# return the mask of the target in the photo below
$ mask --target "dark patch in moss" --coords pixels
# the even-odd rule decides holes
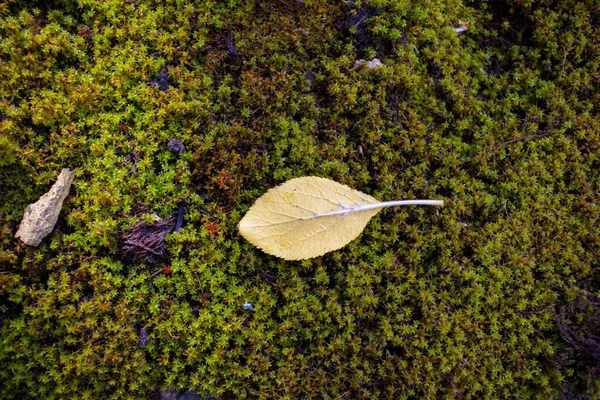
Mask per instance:
[[[177,225],[177,218],[171,218],[169,219],[153,223],[142,221],[127,230],[121,237],[121,242],[119,251],[119,255],[122,260],[128,262],[141,262],[148,261],[156,264],[163,263],[168,259],[167,249],[165,241],[166,235],[174,231]]]
[[[164,92],[166,92],[170,86],[168,70],[167,69],[163,69],[156,75],[156,79],[149,83],[151,87],[155,87]]]
[[[562,338],[568,343],[572,350],[576,355],[578,362],[590,369],[588,372],[591,376],[596,376],[600,375],[600,300],[590,293],[586,296],[580,296],[570,306],[562,306],[560,311],[558,325]]]
[[[378,58],[384,58],[390,55],[393,45],[392,41],[387,38],[382,37],[373,33],[369,27],[369,20],[374,17],[381,15],[383,10],[379,8],[374,8],[367,5],[356,6],[355,2],[346,2],[348,8],[342,27],[344,34],[351,37],[354,43],[356,49],[359,54],[368,49],[375,49]]]

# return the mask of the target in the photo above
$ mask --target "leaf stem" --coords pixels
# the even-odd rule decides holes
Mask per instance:
[[[401,200],[397,201],[393,201],[381,202],[369,204],[364,204],[325,213],[303,218],[301,219],[311,219],[317,217],[323,217],[339,215],[343,215],[370,210],[396,206],[411,205],[422,205],[443,206],[444,202],[441,200]]]
[[[422,205],[441,206],[445,205],[443,200],[399,200],[397,201],[390,201],[371,204],[360,206],[361,210],[365,210],[372,209],[390,207],[396,206],[411,205]]]

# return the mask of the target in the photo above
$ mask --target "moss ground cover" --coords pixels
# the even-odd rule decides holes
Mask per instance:
[[[600,396],[599,360],[563,332],[580,329],[598,311],[599,277],[600,109],[600,6],[593,0],[414,1],[234,0],[228,1],[6,0],[0,9],[0,398],[144,398],[167,386],[227,398],[431,399],[438,398],[536,398]],[[381,212],[351,245],[317,259],[290,263],[264,254],[241,238],[235,226],[257,197],[276,184],[303,175],[325,176],[381,199],[444,198],[443,209],[413,208]],[[165,219],[184,201],[187,207],[183,229],[166,237],[170,257],[166,264],[124,261],[117,255],[122,232],[154,213]],[[76,170],[76,178],[54,233],[35,249],[13,239],[24,209],[48,189],[62,166]],[[378,57],[385,66],[371,72],[354,67],[356,60]],[[174,138],[185,144],[186,152],[170,152],[167,142]],[[460,36],[452,29],[467,21],[470,28]],[[149,212],[137,214],[141,202]]]

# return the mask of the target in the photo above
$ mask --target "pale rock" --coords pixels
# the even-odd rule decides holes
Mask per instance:
[[[453,29],[457,34],[461,34],[465,32],[469,29],[469,23],[467,22],[459,21],[459,26]]]
[[[371,70],[378,69],[384,66],[379,59],[375,58],[370,61],[362,60],[364,59],[358,60],[356,61],[354,67],[357,68],[362,67],[360,66],[366,65],[367,70]]]
[[[66,168],[61,171],[61,173],[56,182],[47,193],[42,196],[38,201],[27,206],[25,213],[15,237],[21,239],[25,244],[33,246],[38,246],[44,238],[51,233],[57,221],[63,202],[69,193],[70,187],[76,173]]]

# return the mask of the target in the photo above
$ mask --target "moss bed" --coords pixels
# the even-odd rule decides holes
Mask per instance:
[[[0,397],[48,399],[149,398],[168,387],[221,398],[334,399],[451,399],[598,398],[600,394],[600,273],[600,117],[600,7],[597,1],[504,0],[492,1],[370,0],[361,1],[289,0],[170,1],[134,0],[5,0],[0,7]],[[444,208],[408,207],[382,211],[350,246],[304,262],[287,262],[265,254],[241,238],[235,226],[254,201],[268,189],[291,178],[308,175],[327,177],[381,199],[444,199]],[[64,166],[77,173],[54,232],[37,247],[30,247],[13,238],[26,206],[47,191]],[[184,203],[187,209],[181,231],[166,236],[167,255],[159,259],[124,260],[119,251],[124,232],[141,221],[152,222],[151,213],[167,219]],[[354,68],[358,59],[381,59],[381,69]],[[171,138],[183,142],[186,151],[177,153],[168,149]],[[464,34],[454,31],[467,22]]]

